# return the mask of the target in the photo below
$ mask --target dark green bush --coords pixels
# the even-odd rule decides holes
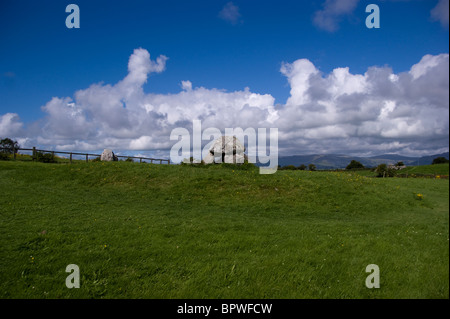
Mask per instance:
[[[0,151],[0,160],[9,160],[10,158],[9,154],[5,153],[7,152]]]
[[[377,177],[393,177],[396,175],[396,171],[390,168],[385,164],[382,164],[378,165],[375,171],[377,173]]]
[[[13,154],[13,149],[16,154],[20,146],[17,141],[13,141],[13,140],[9,138],[5,138],[0,140],[0,152],[6,153],[9,154]]]
[[[37,161],[44,163],[55,163],[57,162],[53,155],[53,154],[50,153],[36,152],[36,157]]]
[[[353,160],[347,165],[346,170],[356,169],[360,169],[364,168],[364,165],[361,163],[355,160]]]
[[[434,159],[433,160],[432,165],[436,164],[440,164],[449,163],[449,160],[444,157],[438,157]]]

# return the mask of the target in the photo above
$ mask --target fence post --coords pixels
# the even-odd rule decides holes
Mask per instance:
[[[88,154],[86,154],[86,163],[88,163]]]
[[[36,147],[33,146],[32,157],[32,161],[36,161],[37,159]]]
[[[55,152],[53,150],[52,152],[52,162],[54,160],[54,156]]]
[[[70,153],[70,164],[72,164],[72,153]]]
[[[14,146],[13,147],[13,159],[16,160],[16,150]]]

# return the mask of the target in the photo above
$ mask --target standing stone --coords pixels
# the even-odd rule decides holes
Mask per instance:
[[[204,159],[205,164],[220,163],[226,163],[243,164],[248,158],[244,153],[245,149],[244,145],[234,136],[222,136],[214,141],[212,145],[209,150],[209,153]]]
[[[208,154],[203,160],[205,164],[213,164],[214,162],[214,156],[210,153],[208,153]]]
[[[223,136],[217,139],[216,139],[210,149],[210,153],[211,153],[217,157],[220,154],[224,154],[228,155],[235,154],[240,154],[244,152],[245,148],[243,144],[234,136]]]
[[[118,159],[110,149],[104,149],[103,153],[101,155],[101,161],[118,161]]]

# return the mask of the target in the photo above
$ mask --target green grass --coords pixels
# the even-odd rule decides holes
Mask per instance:
[[[448,163],[444,164],[425,165],[417,166],[407,166],[406,168],[396,171],[397,176],[402,177],[427,177],[448,178],[449,172],[449,164]],[[361,176],[374,177],[378,176],[376,172],[370,169],[364,169],[360,170],[354,170],[349,172],[360,175]]]
[[[406,167],[399,172],[402,174],[417,174],[438,175],[443,175],[448,176],[449,174],[449,164],[447,163],[445,164],[438,164],[430,165],[414,166]]]
[[[217,166],[199,167],[118,162],[106,163],[49,164],[14,161],[0,162],[0,298],[449,298],[449,181],[441,179],[366,178],[355,173],[339,172],[280,171],[272,175],[259,175],[257,170],[243,170]],[[78,264],[81,275],[81,289],[67,289],[65,267],[70,264]],[[380,269],[381,289],[367,289],[365,267],[376,263]]]

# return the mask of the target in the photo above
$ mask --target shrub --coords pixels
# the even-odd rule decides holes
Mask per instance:
[[[134,160],[130,157],[129,157],[124,161],[127,162],[134,162]]]
[[[9,154],[13,154],[13,150],[14,150],[16,154],[17,152],[20,147],[20,145],[16,142],[18,141],[13,141],[13,140],[9,138],[5,138],[0,140],[0,144],[1,152]]]
[[[51,153],[47,153],[37,152],[36,155],[37,159],[39,162],[48,163],[55,163],[57,162],[54,157]]]
[[[355,169],[360,169],[364,168],[364,165],[361,163],[355,160],[353,160],[347,165],[346,169],[348,170]]]
[[[310,164],[309,163],[308,168],[310,171],[315,171],[316,170],[316,166],[314,164]]]
[[[95,158],[91,161],[94,162],[101,162],[101,157],[99,156]]]
[[[444,157],[438,157],[434,159],[433,160],[432,165],[436,164],[440,164],[449,163],[449,160]]]
[[[389,167],[385,164],[381,164],[379,165],[378,165],[375,171],[377,173],[377,177],[391,177],[395,176],[395,170],[388,168]]]
[[[7,152],[0,151],[0,160],[9,160],[10,158],[9,154],[5,153]]]
[[[306,165],[302,164],[296,168],[299,170],[306,170]]]

